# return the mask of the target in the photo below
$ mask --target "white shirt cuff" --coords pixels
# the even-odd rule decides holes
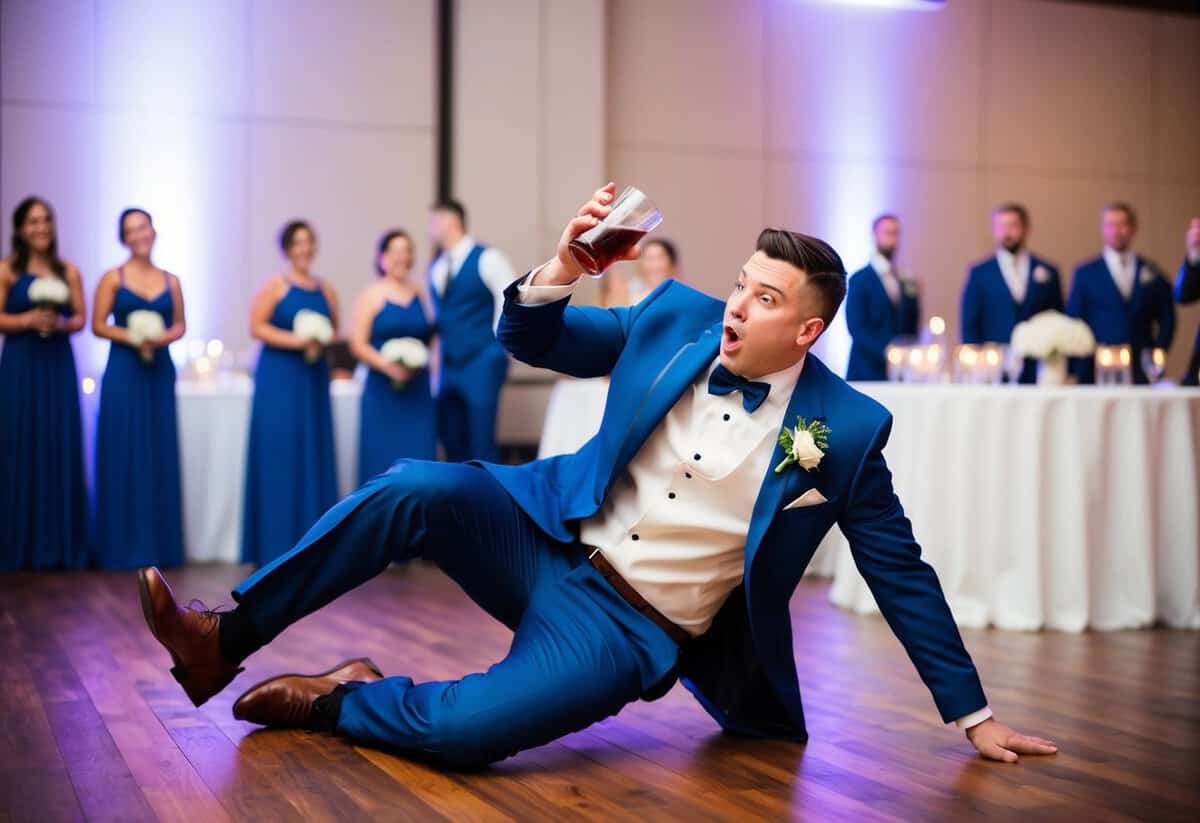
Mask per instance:
[[[533,280],[537,273],[547,265],[549,261],[534,270],[517,284],[517,303],[523,305],[541,305],[557,301],[570,296],[575,289],[581,277],[569,284],[561,285],[533,285]]]
[[[993,713],[990,707],[986,706],[981,709],[971,713],[954,721],[957,728],[965,730],[975,726],[992,717]]]

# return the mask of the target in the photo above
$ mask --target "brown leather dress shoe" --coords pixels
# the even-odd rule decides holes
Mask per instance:
[[[219,616],[195,600],[184,607],[179,607],[169,586],[156,566],[138,569],[140,598],[145,619],[152,634],[170,652],[174,665],[170,672],[182,686],[191,702],[198,707],[229,684],[242,669],[228,662],[220,652],[218,633]]]
[[[307,728],[315,700],[330,693],[339,685],[349,682],[373,682],[383,679],[382,673],[369,658],[359,658],[344,662],[335,668],[317,675],[285,674],[268,679],[246,691],[233,705],[233,714],[236,719],[274,728]]]

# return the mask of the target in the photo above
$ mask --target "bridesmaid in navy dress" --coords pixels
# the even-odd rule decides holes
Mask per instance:
[[[95,336],[112,341],[102,383],[96,435],[95,468],[95,564],[103,568],[126,569],[150,565],[177,566],[184,562],[181,487],[175,387],[176,371],[166,346],[184,336],[186,329],[183,301],[179,278],[156,267],[149,259],[156,237],[150,214],[142,209],[126,209],[118,220],[118,239],[129,249],[130,257],[122,266],[104,274],[95,293],[92,327]],[[160,339],[136,344],[130,339],[129,316],[138,311],[154,312],[161,316],[165,334]]]
[[[311,274],[310,267],[316,251],[316,236],[307,222],[292,221],[282,229],[280,245],[290,264],[288,272],[273,278],[256,296],[251,311],[251,335],[263,344],[255,372],[255,387],[250,425],[243,524],[243,562],[264,564],[288,550],[337,499],[336,470],[328,369],[320,343],[304,340],[292,331],[297,312],[308,309],[326,316],[335,331],[338,324],[338,303],[333,287]]]
[[[12,254],[0,262],[0,332],[5,338],[0,360],[0,571],[82,568],[88,563],[86,487],[82,455],[82,436],[77,374],[69,336],[83,328],[85,308],[80,272],[74,265],[59,258],[53,212],[48,202],[31,196],[20,203],[13,214]],[[54,309],[35,305],[28,293],[38,278],[56,278],[68,285],[69,301]]]
[[[363,292],[356,304],[354,326],[350,341],[351,351],[369,370],[361,401],[359,449],[359,483],[385,471],[398,458],[433,460],[436,456],[436,418],[428,369],[413,370],[384,359],[380,350],[388,340],[409,337],[419,339],[428,346],[435,331],[428,318],[427,297],[408,281],[415,255],[411,238],[403,230],[391,230],[380,241],[376,265],[380,279]]]

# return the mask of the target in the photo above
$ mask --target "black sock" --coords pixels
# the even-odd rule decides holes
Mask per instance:
[[[261,648],[263,644],[260,640],[256,630],[246,614],[244,607],[240,606],[231,611],[220,613],[218,636],[219,645],[222,656],[231,664],[238,665],[251,654]]]
[[[332,692],[316,699],[307,726],[308,730],[332,734],[336,732],[341,710],[342,703],[346,695],[363,684],[359,682],[351,682],[338,685]]]

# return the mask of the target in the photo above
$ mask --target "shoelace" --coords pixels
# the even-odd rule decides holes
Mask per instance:
[[[221,604],[214,608],[210,609],[201,601],[197,599],[192,599],[187,604],[186,609],[199,613],[211,623],[202,636],[207,638],[219,625],[221,615],[228,613],[227,609],[223,611],[225,604]]]

